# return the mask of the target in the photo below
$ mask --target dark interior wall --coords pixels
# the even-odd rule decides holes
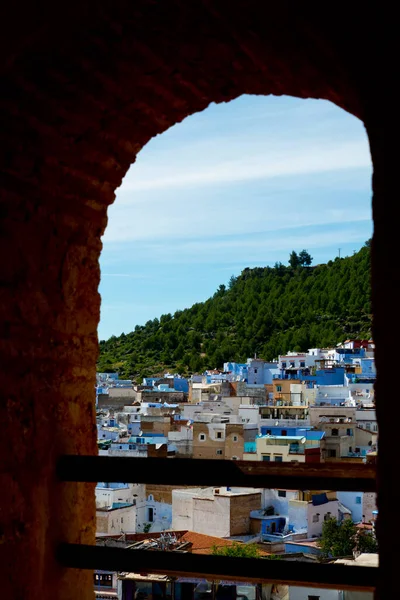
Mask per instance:
[[[197,1],[190,2],[141,0],[111,3],[71,2],[65,8],[49,4],[45,11],[36,6],[9,7],[3,19],[1,85],[2,182],[0,247],[1,263],[0,310],[1,314],[0,359],[3,373],[0,415],[4,435],[0,436],[1,475],[0,563],[8,573],[1,586],[5,597],[27,597],[33,600],[92,598],[92,574],[58,569],[53,557],[57,541],[93,541],[95,524],[92,485],[58,484],[54,476],[55,459],[62,453],[95,453],[94,387],[100,298],[98,294],[100,239],[107,222],[106,210],[137,152],[155,135],[212,102],[226,102],[244,93],[279,94],[328,99],[367,121],[376,169],[374,214],[378,223],[374,248],[374,274],[379,284],[374,295],[378,369],[384,365],[387,330],[395,300],[381,299],[388,271],[379,267],[395,251],[395,239],[387,236],[395,227],[387,219],[392,187],[384,168],[383,115],[378,113],[374,95],[381,80],[377,65],[394,61],[374,14],[328,1],[318,8],[296,3]],[[381,459],[380,532],[382,547],[393,508],[389,500],[391,485],[383,475],[393,443],[392,438],[380,442]],[[394,582],[396,560],[387,553],[385,563],[385,586]],[[378,411],[380,431],[389,431],[389,419],[382,409]],[[387,384],[379,379],[378,404]]]

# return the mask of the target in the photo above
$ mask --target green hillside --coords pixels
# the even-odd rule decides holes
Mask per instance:
[[[121,377],[138,378],[171,370],[183,373],[197,372],[207,368],[219,368],[227,360],[244,361],[255,353],[261,358],[272,359],[290,350],[303,351],[313,347],[329,346],[350,337],[369,338],[371,333],[370,282],[370,250],[368,241],[359,252],[350,257],[339,259],[313,267],[300,266],[293,268],[278,264],[273,267],[244,269],[240,276],[231,278],[228,286],[221,285],[214,295],[206,301],[174,314],[167,314],[148,322],[143,326],[136,326],[133,332],[100,342],[99,371],[119,371]]]

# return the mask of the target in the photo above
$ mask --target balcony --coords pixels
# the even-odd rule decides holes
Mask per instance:
[[[311,426],[309,417],[305,418],[297,417],[299,418],[261,418],[260,422],[260,426],[269,427],[282,427],[286,428],[291,427],[309,427]]]
[[[290,444],[289,447],[289,453],[292,454],[304,454],[304,445],[294,444]]]

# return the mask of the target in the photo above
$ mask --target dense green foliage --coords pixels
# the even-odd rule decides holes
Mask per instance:
[[[256,544],[245,544],[237,542],[233,542],[232,546],[219,546],[213,545],[211,549],[212,555],[221,556],[235,557],[246,558],[260,558],[260,552]]]
[[[319,544],[320,547],[324,556],[330,556],[334,557],[343,556],[348,556],[352,555],[355,545],[356,527],[351,519],[347,519],[340,524],[335,518],[330,518],[322,524],[322,535]]]
[[[378,551],[377,541],[374,534],[370,532],[362,530],[358,530],[351,519],[347,519],[340,523],[332,517],[323,523],[321,540],[319,541],[319,545],[325,557],[350,556],[355,551],[362,553],[374,553]]]
[[[148,321],[144,326],[136,326],[133,332],[100,342],[99,371],[119,371],[121,377],[137,378],[164,373],[165,369],[183,373],[198,372],[208,368],[220,368],[224,362],[233,360],[242,362],[255,353],[262,358],[270,360],[290,350],[303,351],[313,347],[326,347],[353,337],[369,338],[371,333],[370,282],[370,250],[368,243],[351,257],[337,259],[314,267],[300,265],[295,268],[278,263],[273,267],[244,269],[238,277],[231,276],[228,286],[220,285],[215,294],[205,302],[195,304],[191,308]]]

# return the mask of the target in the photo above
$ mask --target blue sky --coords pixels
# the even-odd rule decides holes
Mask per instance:
[[[342,256],[351,255],[372,235],[371,206],[371,162],[366,134],[362,122],[327,101],[279,97],[243,96],[227,104],[212,105],[202,112],[194,115],[150,141],[140,153],[117,192],[116,202],[109,209],[109,223],[103,239],[100,292],[102,297],[101,319],[99,327],[100,340],[132,330],[135,325],[206,299],[223,283],[246,267],[273,265],[277,260],[287,264],[290,251],[308,249],[317,265],[337,256],[340,247]]]

